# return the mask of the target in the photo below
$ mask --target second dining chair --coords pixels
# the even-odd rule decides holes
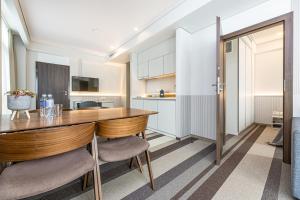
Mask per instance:
[[[119,119],[103,121],[97,123],[96,134],[101,137],[107,138],[108,140],[104,142],[98,142],[99,159],[106,162],[113,162],[131,159],[136,158],[141,170],[141,162],[139,158],[139,155],[144,152],[145,154],[149,175],[151,187],[154,191],[154,183],[149,152],[148,150],[150,145],[146,140],[146,136],[145,131],[147,124],[148,120],[148,116],[140,116],[136,117],[122,119]],[[143,139],[138,136],[141,132]]]
[[[13,164],[6,167],[0,174],[0,199],[5,200],[26,198],[52,190],[68,183],[78,178],[91,171],[94,171],[94,179],[95,199],[101,199],[101,193],[98,165],[96,139],[94,136],[95,123],[83,124],[57,128],[52,128],[30,131],[18,132],[0,135],[0,162],[8,162]],[[92,156],[84,147],[89,144],[92,144]]]

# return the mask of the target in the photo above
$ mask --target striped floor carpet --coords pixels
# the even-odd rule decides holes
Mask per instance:
[[[224,147],[224,158],[220,166],[214,166],[215,144],[210,141],[202,140],[193,137],[184,139],[179,141],[172,138],[155,133],[151,133],[148,135],[150,146],[150,154],[151,158],[156,190],[152,191],[149,187],[147,170],[144,157],[141,158],[144,165],[144,175],[135,169],[129,169],[128,162],[106,163],[102,163],[100,168],[101,172],[103,196],[104,200],[125,199],[150,199],[154,200],[175,199],[192,199],[202,200],[213,199],[226,199],[230,200],[241,199],[292,199],[289,194],[289,172],[290,166],[282,163],[282,149],[273,147],[266,144],[268,141],[272,141],[277,134],[278,130],[263,126],[254,126],[249,134],[244,133],[234,137],[229,134],[226,138],[226,143]],[[81,190],[81,186],[80,179],[56,191],[35,199],[58,199],[89,200],[93,200],[93,192],[92,187],[84,193]]]

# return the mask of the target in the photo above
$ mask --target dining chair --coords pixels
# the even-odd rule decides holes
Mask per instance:
[[[98,145],[99,159],[106,162],[113,162],[136,158],[137,162],[140,167],[140,171],[142,172],[141,162],[138,156],[144,151],[146,159],[150,180],[151,187],[154,191],[154,183],[149,152],[148,150],[150,145],[147,141],[145,132],[148,120],[148,116],[139,116],[135,117],[123,119],[109,120],[98,122],[96,128],[96,135],[109,139],[109,140],[102,142],[98,141]],[[142,138],[136,135],[142,133]]]
[[[85,124],[54,128],[17,132],[0,135],[0,162],[9,163],[0,175],[0,200],[18,199],[30,197],[47,192],[71,182],[74,180],[83,176],[90,171],[94,171],[94,180],[95,198],[100,200],[101,196],[100,183],[98,163],[97,141],[94,135],[95,127],[94,123]],[[87,145],[91,145],[91,153],[86,149]]]
[[[40,111],[40,109],[35,109],[37,110],[30,110],[29,113],[39,113]],[[63,111],[73,111],[73,109],[69,108],[63,108]]]
[[[101,107],[101,102],[89,101],[85,101],[83,102],[77,103],[77,108],[84,108],[97,107]]]

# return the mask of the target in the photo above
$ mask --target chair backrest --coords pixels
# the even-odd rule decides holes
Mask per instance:
[[[140,116],[136,117],[128,118],[112,120],[101,121],[97,123],[96,135],[101,136],[107,138],[117,138],[129,136],[138,134],[139,133],[144,132],[147,126],[148,118],[148,116]]]
[[[37,110],[30,110],[29,113],[36,113],[40,112],[40,109],[35,109]],[[73,111],[73,109],[69,108],[63,108],[63,111]]]
[[[63,153],[77,149],[91,143],[95,127],[95,123],[89,123],[87,124],[83,124],[56,128],[52,128],[29,131],[17,132],[6,134],[0,135],[0,162],[10,162],[30,160],[38,159]]]

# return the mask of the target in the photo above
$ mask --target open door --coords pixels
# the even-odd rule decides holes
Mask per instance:
[[[222,153],[225,136],[225,113],[224,108],[225,110],[224,103],[224,89],[223,91],[224,83],[224,74],[223,55],[224,43],[221,37],[221,22],[220,17],[217,17],[216,20],[216,84],[212,85],[216,87],[216,105],[216,158],[216,164],[219,165],[221,161],[222,157]]]

